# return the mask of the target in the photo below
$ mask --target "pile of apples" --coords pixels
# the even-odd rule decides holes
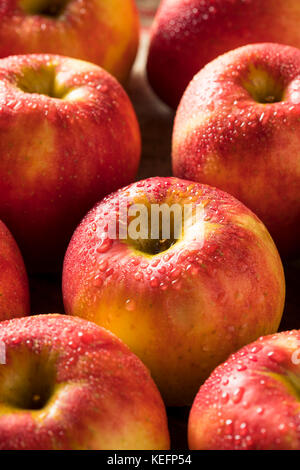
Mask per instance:
[[[188,435],[190,449],[300,449],[300,330],[277,333],[285,305],[285,280],[281,258],[297,258],[300,250],[300,0],[162,0],[152,26],[147,68],[148,81],[160,98],[176,110],[172,144],[173,176],[135,181],[141,157],[140,127],[132,104],[124,89],[137,52],[140,26],[135,0],[1,0],[0,9],[0,449],[12,450],[31,449],[170,449],[166,406],[191,406]],[[201,208],[203,216],[177,237],[144,237],[110,238],[108,228],[123,206],[129,211],[137,204]],[[61,273],[65,314],[33,315],[30,309],[28,273]],[[140,222],[140,234],[149,222]],[[202,232],[201,241],[191,235]]]

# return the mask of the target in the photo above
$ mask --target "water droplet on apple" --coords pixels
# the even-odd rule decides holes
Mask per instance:
[[[233,423],[231,419],[227,419],[225,423],[225,434],[230,435],[232,434],[233,430]]]
[[[141,281],[143,277],[142,273],[139,271],[134,274],[134,278],[138,281]]]
[[[112,245],[112,240],[108,238],[104,238],[101,242],[102,243],[98,246],[96,251],[99,253],[104,253],[108,251]]]
[[[99,265],[99,267],[98,265],[100,271],[103,272],[105,272],[107,268],[108,264],[108,261],[106,260],[102,260]]]
[[[241,403],[240,402],[244,394],[245,390],[243,387],[240,387],[234,391],[232,399],[235,404]]]
[[[152,277],[150,280],[150,284],[152,288],[155,288],[159,286],[159,281],[156,277]]]
[[[94,285],[97,287],[101,287],[103,283],[103,281],[100,275],[96,275],[94,279]]]
[[[246,422],[242,422],[240,425],[240,433],[244,438],[248,433],[248,426]]]
[[[279,353],[275,351],[270,351],[267,355],[270,360],[275,363],[280,363],[282,358],[280,353]]]
[[[127,299],[125,305],[126,310],[129,311],[134,311],[136,307],[136,305],[135,301],[131,299]]]
[[[225,404],[228,402],[229,398],[229,394],[227,392],[223,392],[221,396],[221,401]]]

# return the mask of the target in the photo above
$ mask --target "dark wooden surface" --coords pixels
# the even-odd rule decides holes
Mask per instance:
[[[133,102],[141,127],[143,146],[142,159],[138,179],[154,176],[167,176],[171,174],[171,161],[170,157],[172,128],[174,113],[158,100],[150,89],[145,76],[145,64],[148,42],[148,27],[151,22],[151,12],[157,0],[142,0],[138,3],[142,6],[144,14],[142,23],[141,44],[138,57],[130,80],[127,86],[127,91]],[[59,276],[48,276],[30,277],[32,313],[64,313],[61,290],[61,282]],[[300,329],[300,316],[299,312],[300,298],[299,282],[300,276],[300,261],[292,260],[285,264],[285,269],[287,285],[287,292],[286,305],[280,329],[284,330],[291,329]],[[187,449],[187,424],[189,408],[173,408],[168,410],[169,424],[173,449]]]

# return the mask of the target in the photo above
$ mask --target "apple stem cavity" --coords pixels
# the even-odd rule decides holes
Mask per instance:
[[[64,12],[66,7],[71,0],[20,0],[19,3],[20,6],[25,13],[32,15],[37,15],[44,16],[52,18],[57,18],[61,16]]]

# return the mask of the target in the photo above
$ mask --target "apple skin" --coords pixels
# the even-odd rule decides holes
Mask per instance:
[[[263,42],[278,42],[300,48],[300,32],[299,27],[300,5],[299,0],[163,0],[156,16],[153,27],[147,67],[149,81],[153,88],[160,98],[174,108],[176,108],[189,82],[198,71],[208,63],[220,55],[228,51],[247,44]]]
[[[133,184],[107,197],[90,211],[74,233],[65,257],[63,275],[63,295],[66,312],[92,321],[110,330],[123,340],[131,349],[149,367],[166,403],[172,406],[179,406],[191,404],[199,386],[217,365],[225,360],[230,353],[262,335],[277,331],[283,310],[285,294],[285,284],[283,271],[279,255],[269,234],[257,217],[232,196],[212,187],[170,177],[155,177]],[[204,207],[204,243],[181,238],[167,250],[155,255],[149,255],[122,240],[105,240],[107,225],[125,197],[129,206],[133,203],[146,203],[191,204]]]
[[[237,450],[241,449],[256,450],[300,450],[299,430],[300,426],[299,393],[299,366],[292,361],[294,352],[299,363],[300,331],[293,330],[284,332],[271,336],[263,337],[234,354],[223,364],[218,367],[200,389],[196,397],[190,413],[188,433],[190,449],[207,450]]]
[[[0,366],[0,450],[103,450],[107,449],[124,450],[169,449],[169,436],[165,408],[160,395],[147,369],[137,357],[114,335],[92,323],[81,319],[55,314],[50,314],[7,321],[1,324],[0,339],[6,346],[6,364]],[[33,409],[28,406],[33,396],[37,397],[43,390],[43,384],[49,391],[46,402]]]
[[[29,314],[29,288],[27,275],[22,256],[14,239],[4,223],[0,222],[0,321],[7,320],[16,317],[22,317]]]
[[[265,224],[269,230],[282,256],[291,256],[299,253],[300,225],[300,50],[286,46],[266,43],[246,46],[225,54],[206,66],[192,81],[186,91],[178,108],[174,126],[172,155],[174,175],[208,184],[214,185],[232,194],[252,209]],[[283,97],[281,101],[270,103],[257,102],[249,92],[279,92],[272,87],[279,87]],[[263,70],[268,76],[269,83],[264,91],[264,80],[257,76],[257,70]],[[254,80],[262,80],[253,85]]]
[[[101,68],[89,63],[59,56],[37,55],[13,56],[0,60],[0,217],[9,227],[17,241],[25,259],[25,263],[30,271],[42,272],[60,269],[65,251],[74,230],[85,213],[103,196],[134,180],[138,168],[141,148],[140,133],[135,113],[128,97],[117,81]],[[62,99],[47,95],[62,96]],[[28,89],[32,92],[23,92]]]
[[[58,54],[92,62],[104,68],[122,82],[126,80],[128,76],[136,55],[139,38],[139,22],[138,15],[134,0],[67,0],[62,14],[56,17],[46,13],[42,13],[49,4],[51,0],[5,0],[1,2],[0,19],[0,57],[33,53],[45,53]]]

